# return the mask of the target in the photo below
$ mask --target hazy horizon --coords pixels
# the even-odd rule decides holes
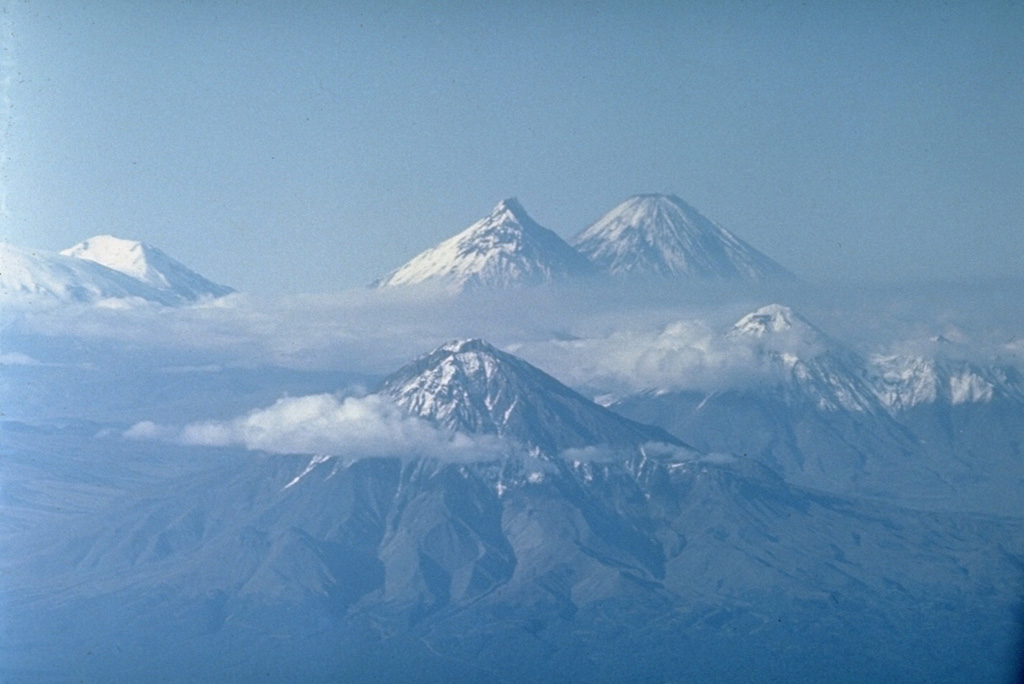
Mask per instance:
[[[364,285],[474,222],[504,197],[517,196],[536,221],[568,238],[630,195],[649,192],[674,193],[809,282],[1020,277],[1024,235],[1019,189],[1024,186],[1024,55],[1018,46],[1024,7],[1012,2],[813,7],[796,3],[696,5],[618,4],[459,8],[440,5],[307,4],[286,9],[263,3],[158,4],[86,2],[11,4],[3,18],[0,240],[55,252],[99,233],[150,242],[214,280],[257,295],[337,291]]]

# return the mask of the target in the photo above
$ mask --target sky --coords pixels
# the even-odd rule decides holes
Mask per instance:
[[[633,193],[671,191],[810,282],[1024,277],[1024,2],[626,2],[426,3],[2,1],[0,66],[0,241],[56,252],[95,234],[109,233],[155,245],[211,279],[257,295],[328,292],[362,286],[482,217],[504,197],[516,196],[537,221],[568,238]]]

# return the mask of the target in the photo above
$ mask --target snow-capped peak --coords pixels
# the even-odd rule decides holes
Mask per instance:
[[[495,206],[491,213],[489,218],[496,221],[513,220],[518,222],[529,221],[533,221],[517,198],[513,197],[504,199]]]
[[[442,345],[437,351],[448,352],[452,354],[458,354],[470,352],[478,352],[494,356],[501,353],[491,345],[483,340],[478,338],[453,340]]]
[[[540,284],[578,275],[589,274],[592,270],[588,262],[553,232],[535,222],[516,199],[510,198],[498,203],[490,213],[458,234],[423,252],[374,284],[379,287],[401,286],[438,281],[453,292],[476,287],[499,288]]]
[[[136,300],[152,300],[168,303],[161,293],[136,279],[93,262],[38,250],[22,249],[6,243],[0,243],[0,297],[8,301],[20,301],[32,303],[41,301],[91,303]]]
[[[776,280],[795,280],[794,276],[781,266],[728,231],[708,219],[675,195],[645,194],[630,197],[573,238],[570,242],[600,270],[613,275],[676,276],[705,279],[735,279],[759,281]]]
[[[140,242],[115,237],[111,235],[97,235],[60,252],[63,255],[95,262],[157,287],[165,288],[169,286],[165,276],[155,269],[147,257],[156,250]]]
[[[797,312],[782,304],[772,304],[760,308],[742,317],[726,334],[727,339],[758,356],[779,376],[784,393],[790,400],[811,401],[821,410],[848,410],[877,413],[885,410],[875,395],[873,387],[866,379],[865,362],[861,357],[829,337]]]
[[[746,315],[737,322],[728,334],[733,337],[743,336],[757,338],[762,338],[773,333],[779,333],[796,329],[810,336],[816,337],[820,336],[820,331],[802,316],[786,306],[779,304],[770,304]]]
[[[128,276],[157,290],[166,292],[181,300],[192,301],[207,297],[220,297],[235,291],[231,288],[211,282],[160,250],[144,243],[115,237],[110,235],[100,235],[88,239],[72,247],[62,251],[60,255],[96,263]]]
[[[526,362],[479,339],[454,340],[408,364],[385,380],[380,391],[411,413],[453,431],[494,435],[553,455],[565,449],[602,445],[635,447],[650,441],[679,444],[678,440],[658,429],[632,422],[592,402]]]

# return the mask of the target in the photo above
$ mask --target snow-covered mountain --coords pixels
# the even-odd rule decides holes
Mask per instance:
[[[211,297],[219,297],[234,292],[230,287],[214,284],[157,249],[140,243],[106,236],[98,236],[57,254],[39,250],[22,249],[8,244],[0,244],[0,295],[9,301],[47,301],[89,303],[138,299],[169,305],[179,305]]]
[[[980,510],[1017,512],[1011,492],[1024,483],[1018,464],[1024,456],[1024,398],[1019,372],[1012,368],[933,358],[887,355],[866,359],[826,334],[788,307],[772,304],[744,316],[723,336],[727,352],[750,354],[761,365],[753,371],[758,381],[710,392],[654,388],[620,399],[610,408],[630,418],[662,427],[703,451],[746,454],[780,471],[790,482],[839,493],[853,492],[912,505],[929,505],[944,499]]]
[[[411,413],[452,431],[493,435],[553,455],[567,449],[597,446],[636,447],[651,442],[682,446],[679,440],[662,430],[628,420],[589,400],[533,366],[478,339],[452,341],[398,370],[383,382],[381,392]]]
[[[837,492],[857,491],[887,498],[892,485],[910,483],[900,493],[909,501],[918,491],[933,491],[943,485],[925,463],[911,462],[908,457],[917,448],[914,439],[893,418],[877,396],[866,372],[866,361],[788,307],[774,303],[743,316],[722,336],[723,351],[753,360],[755,382],[709,392],[679,391],[656,388],[624,398],[610,406],[627,417],[661,426],[702,450],[745,454],[778,470],[789,480],[802,485]]]
[[[871,385],[866,378],[865,363],[859,356],[825,334],[802,316],[786,306],[772,303],[741,318],[726,334],[726,340],[752,346],[779,379],[779,390],[789,401],[812,401],[819,410],[841,410],[879,413],[884,411]]]
[[[894,415],[920,404],[958,405],[1002,400],[1024,403],[1024,379],[1016,368],[1004,365],[986,365],[942,355],[931,356],[896,354],[876,354],[866,359],[824,333],[802,316],[786,306],[773,303],[745,316],[725,335],[727,339],[753,344],[756,350],[788,375],[789,395],[813,399],[820,409],[878,412],[884,410]]]
[[[33,411],[0,420],[0,606],[0,680],[13,682],[74,681],[461,682],[775,681],[918,682],[1001,681],[1000,661],[1016,643],[1014,616],[1024,555],[1022,519],[893,504],[904,489],[947,486],[912,470],[885,469],[899,455],[877,430],[891,416],[829,407],[779,394],[777,382],[704,396],[662,395],[657,407],[720,452],[711,456],[676,447],[668,457],[646,458],[634,445],[669,437],[597,408],[535,368],[476,339],[446,344],[389,377],[381,391],[409,411],[446,428],[545,448],[545,454],[495,453],[379,456],[278,453],[124,437],[126,404],[192,402],[216,411],[218,389],[234,400],[303,388],[273,374],[202,371],[207,379],[167,373],[136,373],[138,349],[86,345],[78,368],[24,365],[15,379],[19,385],[45,384],[58,418],[47,422]],[[725,345],[764,350],[763,362],[788,369],[775,355],[822,356],[833,342],[783,306],[758,310],[721,336]],[[986,443],[973,436],[968,477],[1005,479],[1004,499],[1019,501],[1020,467],[992,471]],[[794,479],[823,484],[857,476],[865,486],[841,496],[795,485]],[[624,443],[641,459],[586,458],[588,445]],[[324,414],[301,411],[289,417],[298,430],[318,425]],[[910,464],[947,465],[934,451],[908,451]],[[987,412],[997,402],[955,405]],[[174,406],[157,421],[175,420]]]
[[[516,199],[506,199],[498,204],[490,214],[456,235],[425,251],[374,284],[377,288],[436,282],[455,292],[476,288],[503,288],[541,284],[592,273],[591,265],[557,235],[535,222]]]
[[[612,275],[637,277],[666,276],[700,279],[734,279],[754,281],[792,281],[796,278],[782,266],[702,215],[695,209],[674,195],[644,194],[630,197],[569,241],[601,271]]]
[[[146,284],[134,278],[92,262],[37,250],[26,250],[4,243],[0,243],[0,295],[9,300],[83,302],[131,298],[164,301],[158,292]]]
[[[957,405],[975,403],[987,403],[997,400],[1006,400],[1024,404],[1024,382],[1019,371],[1013,367],[996,365],[986,366],[964,360],[908,355],[873,355],[869,361],[876,393],[884,404],[893,412],[901,412],[922,404],[936,404]]]
[[[174,298],[184,301],[195,301],[203,298],[224,296],[233,292],[233,288],[213,283],[157,248],[140,242],[118,238],[110,235],[98,235],[60,252],[62,255],[96,263],[129,276],[157,290],[168,293]]]

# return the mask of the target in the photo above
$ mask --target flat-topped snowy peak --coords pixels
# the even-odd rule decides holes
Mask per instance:
[[[698,279],[733,279],[757,281],[792,281],[796,277],[776,262],[704,216],[675,195],[645,194],[630,197],[573,238],[569,242],[601,271],[613,275],[688,277]]]
[[[594,403],[528,363],[479,339],[451,341],[405,366],[384,380],[380,392],[411,413],[452,431],[476,434],[491,434],[551,454],[567,449],[594,446],[635,447],[651,441],[680,445],[679,441],[661,429],[636,423]]]
[[[40,250],[23,249],[6,243],[0,243],[0,293],[5,299],[33,301],[38,299],[63,302],[94,302],[108,300],[137,298],[151,300],[158,294],[154,289],[136,279],[96,263]]]
[[[474,288],[499,288],[542,284],[592,272],[591,264],[558,236],[532,219],[516,199],[506,199],[498,204],[488,216],[476,222],[458,234],[425,251],[374,284],[378,287],[404,286],[427,282],[440,282],[453,292]]]
[[[207,297],[218,297],[233,293],[233,289],[208,280],[157,248],[140,242],[119,238],[109,235],[98,235],[61,252],[62,255],[96,263],[131,277],[156,289],[170,292],[182,300],[193,301]]]

